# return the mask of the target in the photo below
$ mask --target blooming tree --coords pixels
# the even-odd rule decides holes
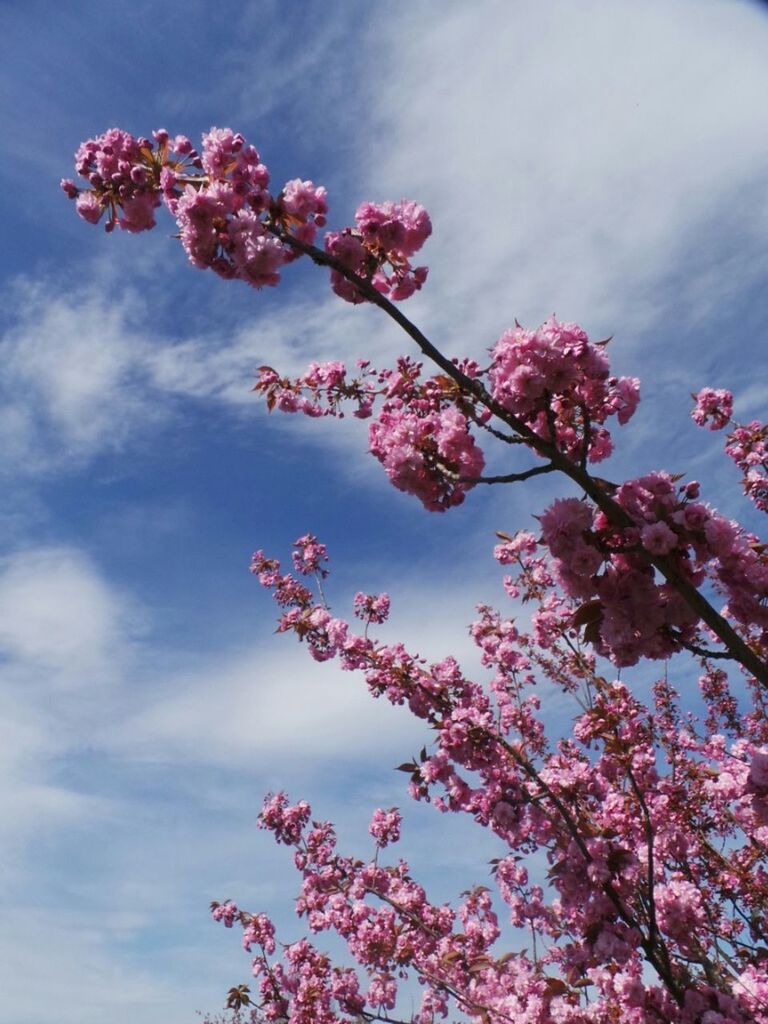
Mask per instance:
[[[418,1024],[450,1017],[490,1024],[746,1024],[768,1020],[768,553],[756,536],[717,512],[702,496],[700,485],[659,471],[614,484],[591,471],[613,451],[612,428],[630,421],[639,401],[639,381],[611,374],[605,341],[592,342],[580,327],[551,318],[536,329],[511,326],[492,347],[486,363],[445,357],[395,305],[425,285],[428,269],[412,262],[432,231],[427,211],[412,201],[361,204],[353,226],[325,233],[323,248],[314,245],[328,215],[326,189],[298,178],[271,192],[268,171],[255,148],[229,129],[211,129],[198,152],[187,138],[157,131],[151,141],[114,129],[81,145],[75,160],[84,188],[67,179],[61,185],[86,221],[133,232],[150,229],[163,203],[177,222],[179,239],[193,265],[259,288],[278,285],[284,266],[305,255],[330,270],[331,289],[346,302],[375,304],[410,336],[424,361],[404,355],[390,368],[315,362],[297,379],[261,366],[255,386],[272,410],[369,419],[369,448],[396,487],[417,497],[428,511],[444,511],[461,503],[473,488],[559,473],[579,492],[542,510],[537,531],[500,534],[494,557],[509,571],[503,583],[513,603],[532,602],[531,626],[523,629],[510,614],[482,605],[470,630],[490,682],[468,680],[453,657],[429,665],[413,651],[374,638],[390,607],[387,595],[356,594],[350,621],[333,616],[323,596],[327,549],[311,534],[296,541],[290,572],[259,551],[250,568],[279,604],[279,631],[294,633],[313,657],[361,673],[372,695],[406,707],[431,728],[434,741],[401,767],[413,799],[468,816],[498,837],[505,850],[490,874],[455,906],[433,903],[402,859],[386,863],[384,850],[400,841],[401,818],[397,809],[375,809],[369,828],[377,856],[365,862],[338,850],[332,823],[315,820],[306,802],[271,793],[264,802],[259,824],[292,850],[301,883],[297,908],[309,937],[281,945],[269,917],[226,902],[213,904],[213,918],[241,929],[256,981],[229,991],[230,1019],[316,1024],[344,1021],[399,1021],[398,990],[409,977],[422,986]],[[768,510],[768,426],[734,423],[730,393],[705,387],[695,398],[694,421],[713,430],[728,429],[726,450],[743,474],[743,490],[760,512]],[[544,680],[572,697],[578,712],[567,737],[549,736],[537,693]],[[657,680],[646,703],[612,669],[658,662]],[[312,937],[328,930],[345,940],[351,961],[334,964]],[[493,449],[509,455],[515,471],[485,476],[486,458]],[[499,911],[526,939],[502,948]],[[694,716],[684,693],[696,676],[705,714]],[[547,861],[547,878],[536,875],[533,856]],[[693,660],[693,672],[671,657],[679,652]]]

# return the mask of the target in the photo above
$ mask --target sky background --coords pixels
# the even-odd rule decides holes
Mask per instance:
[[[466,632],[477,601],[504,602],[500,572],[490,559],[494,530],[525,527],[563,487],[558,482],[471,494],[463,507],[439,517],[392,488],[367,450],[364,425],[269,416],[249,388],[261,363],[296,372],[313,359],[368,357],[385,366],[408,346],[377,310],[347,306],[330,293],[324,271],[301,263],[287,269],[280,288],[259,292],[190,268],[166,218],[150,235],[108,234],[79,220],[58,186],[80,141],[117,125],[140,136],[160,127],[195,138],[212,126],[232,126],[257,146],[277,185],[297,175],[328,186],[333,228],[349,223],[360,200],[412,197],[430,210],[435,232],[423,251],[430,281],[404,309],[447,354],[482,356],[515,318],[532,327],[551,314],[580,322],[594,339],[610,336],[614,370],[643,379],[643,404],[604,474],[615,478],[660,467],[703,479],[705,497],[731,514],[743,515],[735,470],[719,454],[719,439],[691,424],[689,393],[707,384],[732,388],[741,420],[764,414],[768,247],[768,6],[749,0],[520,0],[211,2],[109,3],[0,0],[2,272],[0,390],[0,1024],[181,1024],[221,1005],[226,988],[249,977],[238,938],[210,922],[206,905],[215,897],[274,914],[288,939],[300,934],[290,908],[296,885],[287,855],[253,827],[264,792],[282,787],[337,823],[344,850],[368,856],[367,822],[374,807],[407,803],[403,777],[392,771],[428,738],[406,715],[369,700],[361,681],[310,661],[289,638],[274,636],[274,609],[246,570],[256,546],[287,559],[292,540],[310,530],[328,543],[335,568],[329,592],[335,611],[344,615],[356,590],[391,592],[394,613],[387,634],[432,657],[456,653],[469,670],[476,664]],[[409,809],[402,851],[437,899],[448,898],[485,876],[493,844],[426,808]],[[554,729],[571,709],[551,706]]]

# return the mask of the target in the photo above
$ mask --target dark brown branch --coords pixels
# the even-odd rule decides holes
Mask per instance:
[[[572,839],[576,844],[586,864],[592,864],[593,858],[579,829],[578,824],[565,804],[540,776],[535,767],[515,749],[513,745],[502,739],[497,740],[529,779],[535,780],[541,788],[543,794],[554,806]],[[640,944],[645,952],[646,957],[678,1004],[682,1005],[682,993],[671,967],[666,948],[661,944],[661,956],[658,951],[658,943],[650,935],[642,937]],[[612,882],[608,880],[602,886],[604,892],[612,902],[620,918],[631,928],[636,928],[642,936],[642,928],[632,913],[628,910]]]
[[[651,945],[659,948],[667,969],[671,971],[671,966],[668,950],[662,940],[658,929],[654,891],[655,883],[654,840],[654,832],[649,809],[639,786],[629,765],[627,765],[627,775],[632,789],[640,806],[642,813],[648,860],[647,867],[648,917],[648,940]]]
[[[529,426],[492,397],[480,380],[469,377],[437,349],[421,331],[388,299],[374,288],[371,282],[358,276],[335,257],[296,238],[278,224],[267,222],[267,228],[289,247],[307,255],[316,263],[335,270],[352,283],[364,298],[384,311],[417,345],[423,354],[430,359],[466,393],[481,403],[525,441],[533,449],[578,486],[607,517],[612,524],[621,529],[634,527],[635,523],[629,515],[586,470],[563,454],[552,441],[542,438]],[[764,686],[768,688],[768,665],[761,660],[730,624],[691,583],[684,579],[672,558],[643,552],[643,556],[675,589],[729,650],[734,658]]]
[[[505,443],[510,444],[520,444],[524,443],[522,438],[512,435],[506,434],[498,430],[487,423],[482,422],[473,417],[473,422],[479,427]]]
[[[733,660],[733,655],[726,651],[714,651],[683,639],[671,630],[672,638],[682,647],[694,654],[703,658]]]
[[[556,471],[556,467],[549,463],[544,465],[533,467],[529,470],[520,472],[494,476],[484,476],[473,478],[458,476],[457,480],[462,483],[475,484],[515,483],[524,481],[533,477]]]

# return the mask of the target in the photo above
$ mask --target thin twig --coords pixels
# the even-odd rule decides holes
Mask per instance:
[[[468,477],[457,476],[457,480],[462,483],[473,484],[482,484],[515,483],[524,481],[538,475],[554,472],[556,469],[550,462],[549,464],[533,467],[526,471],[494,476]]]

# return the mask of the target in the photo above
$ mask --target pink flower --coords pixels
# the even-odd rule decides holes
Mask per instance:
[[[376,841],[378,847],[383,848],[392,843],[398,842],[400,838],[401,816],[397,808],[391,808],[387,811],[378,808],[374,813],[369,828],[369,832]]]
[[[685,954],[695,951],[698,941],[697,936],[702,935],[706,922],[706,915],[701,891],[696,885],[679,876],[674,876],[668,883],[655,886],[654,892],[657,920],[660,928],[676,941]]]
[[[543,538],[553,555],[563,557],[571,553],[582,540],[584,533],[592,526],[593,512],[589,504],[576,498],[558,499],[543,513],[540,520]]]
[[[318,226],[322,226],[325,222],[325,215],[328,211],[327,196],[327,190],[323,187],[316,187],[313,182],[295,179],[286,183],[282,191],[282,196],[284,209],[290,214],[305,220],[312,217]]]
[[[150,229],[156,225],[154,210],[161,204],[154,191],[139,192],[129,199],[123,201],[123,215],[118,222],[122,229],[132,232],[139,232]]]
[[[370,450],[383,465],[393,484],[399,489],[417,495],[430,511],[442,511],[463,501],[465,494],[473,485],[472,480],[481,475],[484,465],[484,457],[469,431],[467,418],[454,407],[422,415],[406,411],[403,401],[397,398],[385,404],[379,416],[369,429]]]
[[[730,391],[723,389],[714,389],[706,387],[693,396],[696,400],[696,404],[691,414],[692,418],[700,426],[707,425],[710,430],[719,430],[726,426],[730,420],[733,410],[733,397]]]
[[[639,382],[634,378],[609,377],[609,364],[603,349],[590,343],[585,332],[575,324],[560,323],[553,316],[533,332],[518,326],[504,333],[492,351],[493,361],[489,376],[493,397],[542,436],[554,442],[570,457],[586,457],[594,463],[605,458],[613,451],[610,435],[603,425],[608,417],[616,415],[620,424],[626,423],[634,413],[639,400]]]
[[[388,594],[384,593],[377,595],[367,595],[359,591],[354,598],[354,612],[355,616],[365,621],[380,624],[386,621],[389,613],[390,601]]]
[[[223,922],[227,928],[231,928],[241,912],[233,901],[229,900],[222,904],[215,904],[212,909],[212,916],[214,920]]]
[[[380,247],[389,255],[408,260],[420,248],[432,232],[431,222],[426,210],[417,203],[407,200],[396,202],[386,202],[382,204],[362,203],[354,217],[365,243]]]
[[[644,527],[641,531],[641,541],[646,550],[657,555],[665,555],[672,551],[677,546],[678,540],[677,536],[665,522],[655,522]]]
[[[90,191],[84,191],[77,195],[76,200],[76,209],[80,217],[90,223],[94,224],[98,222],[104,212],[104,206],[95,193]]]

